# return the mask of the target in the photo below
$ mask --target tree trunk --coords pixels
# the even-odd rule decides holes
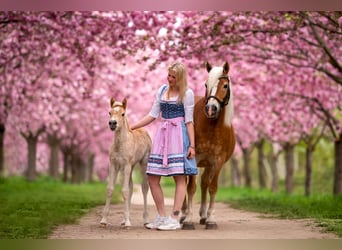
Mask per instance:
[[[256,145],[258,153],[258,167],[259,181],[259,185],[261,189],[267,188],[266,187],[266,181],[267,175],[265,166],[264,161],[265,158],[263,150],[264,142],[264,140],[260,140]]]
[[[85,181],[88,182],[92,182],[93,180],[93,172],[94,166],[95,154],[92,153],[88,155],[87,163],[86,166],[86,170]]]
[[[69,154],[63,150],[62,152],[63,156],[63,182],[67,182],[68,181],[68,177],[69,161]]]
[[[50,148],[49,170],[49,173],[52,178],[58,178],[59,172],[59,157],[60,145],[59,141],[55,135],[48,135],[48,144]]]
[[[342,193],[342,138],[342,132],[339,136],[339,138],[335,140],[335,164],[334,179],[333,194],[336,195],[341,195]]]
[[[286,188],[286,192],[287,194],[291,194],[293,189],[293,184],[294,166],[294,145],[287,143],[284,148],[285,150],[285,157],[286,173],[285,182]]]
[[[277,167],[278,162],[278,158],[280,154],[280,150],[279,152],[275,152],[274,150],[274,146],[272,144],[270,153],[268,159],[270,165],[272,178],[271,183],[271,189],[273,193],[277,192],[278,190],[278,165]]]
[[[0,124],[0,177],[3,177],[4,175],[4,145],[5,129],[5,125],[1,123]]]
[[[85,163],[81,158],[81,156],[77,153],[73,153],[71,157],[71,183],[80,183],[85,181]]]
[[[79,167],[79,160],[77,155],[76,154],[72,154],[71,157],[71,183],[80,183],[80,175],[78,165]]]
[[[37,148],[38,136],[33,136],[32,134],[24,138],[27,140],[28,150],[28,164],[26,172],[26,176],[29,181],[34,181],[36,178],[37,173],[36,172],[36,162]]]
[[[237,186],[241,186],[241,175],[238,164],[238,161],[234,155],[231,158],[231,177],[232,185],[233,187]]]
[[[306,149],[306,155],[305,172],[305,196],[310,196],[311,192],[311,182],[312,164],[312,157],[314,149],[315,148],[311,145],[308,145]]]
[[[250,164],[250,155],[252,151],[253,150],[247,149],[242,149],[243,155],[243,160],[244,166],[243,170],[245,181],[245,186],[247,187],[251,187],[252,185],[251,181]]]

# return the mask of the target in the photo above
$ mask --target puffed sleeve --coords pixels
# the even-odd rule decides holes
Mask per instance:
[[[192,90],[191,89],[187,89],[184,99],[183,105],[184,103],[185,119],[185,123],[192,122],[193,122],[194,103],[194,94]]]
[[[161,86],[158,90],[156,94],[155,99],[152,106],[151,110],[149,114],[151,117],[158,118],[160,113],[160,100],[162,92],[165,88],[166,85],[165,84]]]

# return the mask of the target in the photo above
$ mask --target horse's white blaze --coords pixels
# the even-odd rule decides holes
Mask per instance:
[[[208,76],[207,87],[209,91],[209,96],[212,95],[214,96],[216,94],[218,82],[219,82],[219,78],[222,74],[222,67],[213,67],[210,71]],[[228,75],[229,79],[230,95],[230,99],[227,105],[224,107],[225,111],[225,117],[224,121],[225,125],[230,126],[231,126],[234,113],[233,94],[232,88],[231,85],[230,77]],[[219,111],[220,108],[220,104],[214,98],[210,98],[208,103],[216,106]]]

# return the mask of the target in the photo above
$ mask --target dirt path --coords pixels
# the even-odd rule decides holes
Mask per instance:
[[[197,215],[199,208],[199,203],[194,206],[195,216],[195,230],[160,231],[145,229],[143,225],[142,213],[143,207],[141,199],[141,193],[139,189],[134,194],[132,200],[131,222],[133,226],[127,230],[119,226],[122,219],[123,205],[112,205],[110,209],[109,220],[112,225],[105,228],[99,226],[103,206],[97,207],[81,218],[77,224],[60,226],[53,231],[49,238],[52,239],[335,239],[339,238],[335,234],[322,233],[319,228],[315,227],[311,220],[291,220],[268,218],[263,217],[261,214],[233,209],[229,205],[221,203],[216,203],[216,217],[218,224],[218,230],[205,230],[203,226],[198,223],[199,219]],[[149,196],[148,202],[149,206],[150,217],[151,221],[155,215],[152,198]],[[167,210],[171,211],[172,200],[166,200]]]

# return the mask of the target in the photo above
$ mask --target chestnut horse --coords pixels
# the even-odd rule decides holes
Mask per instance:
[[[122,195],[124,200],[124,221],[120,224],[126,227],[131,227],[130,216],[130,208],[133,189],[132,172],[134,166],[139,165],[141,169],[142,181],[142,188],[144,204],[144,208],[143,215],[144,223],[148,223],[147,199],[147,195],[149,188],[146,172],[146,169],[152,143],[149,135],[146,130],[142,128],[134,130],[130,130],[126,116],[126,108],[127,102],[125,98],[122,102],[118,102],[111,98],[110,103],[110,109],[109,113],[110,117],[109,124],[110,129],[116,133],[110,149],[109,162],[110,160],[106,200],[105,206],[103,212],[102,218],[100,223],[104,226],[108,224],[107,220],[110,204],[116,181],[119,172],[123,173]]]
[[[194,113],[195,141],[196,156],[197,166],[204,169],[201,175],[201,189],[200,218],[200,224],[206,225],[206,229],[217,229],[217,224],[214,217],[214,209],[215,197],[218,187],[218,180],[220,172],[223,166],[230,158],[233,153],[235,146],[235,139],[234,130],[232,125],[233,111],[233,97],[229,72],[229,65],[227,61],[222,67],[212,67],[207,61],[206,66],[208,74],[208,78],[205,85],[206,87],[205,97],[201,97],[195,104]],[[192,203],[193,197],[196,191],[196,176],[189,176],[187,187],[187,201],[185,200],[182,210],[183,216],[183,229],[194,229],[192,218]],[[207,206],[207,192],[209,192],[210,199],[208,209]]]

